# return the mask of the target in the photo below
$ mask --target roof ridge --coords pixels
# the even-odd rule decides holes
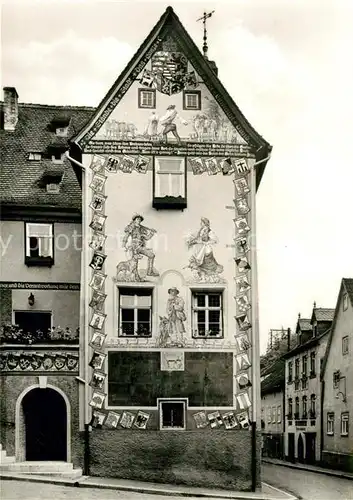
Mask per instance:
[[[96,107],[92,106],[87,106],[65,105],[66,104],[59,105],[55,105],[36,103],[27,103],[19,102],[18,105],[19,107],[46,108],[46,109],[51,108],[58,109],[56,108],[61,108],[77,110],[87,110],[92,111],[96,110]],[[0,101],[0,105],[4,105],[4,101]]]

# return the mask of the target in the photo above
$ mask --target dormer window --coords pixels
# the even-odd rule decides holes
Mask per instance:
[[[52,161],[52,162],[58,164],[62,164],[63,162],[63,158],[64,156],[62,152],[60,151],[55,151],[55,153],[51,155]]]
[[[67,137],[68,130],[68,126],[64,127],[57,127],[55,132],[57,136],[62,137]]]
[[[41,161],[42,157],[41,153],[30,152],[28,155],[28,160],[33,161]]]
[[[57,183],[46,184],[46,191],[49,193],[54,194],[58,194],[60,191],[60,185],[61,184]]]

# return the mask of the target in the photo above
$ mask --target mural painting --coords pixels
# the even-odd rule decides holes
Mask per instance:
[[[223,266],[218,263],[214,255],[213,247],[218,243],[218,239],[211,227],[209,218],[201,217],[200,226],[199,230],[190,236],[186,241],[188,249],[192,251],[188,266],[184,267],[191,270],[193,278],[196,282],[215,283],[226,282],[220,275],[223,271]]]
[[[184,308],[185,306],[184,299],[179,296],[179,290],[175,287],[173,287],[168,290],[169,299],[168,297],[166,309],[167,316],[160,316],[160,320],[159,327],[160,331],[158,343],[159,347],[175,346],[182,347],[185,342],[184,336],[185,332],[184,322],[187,320]]]
[[[40,352],[23,352],[15,351],[17,352],[2,353],[0,356],[0,367],[1,371],[49,371],[78,371],[79,363],[79,358],[78,354],[71,352],[50,352],[46,353]]]
[[[147,246],[147,242],[156,234],[156,230],[142,225],[144,218],[141,214],[135,214],[124,230],[123,246],[126,252],[127,260],[119,262],[116,269],[116,281],[129,281],[138,282],[145,281],[149,278],[158,277],[159,273],[154,266],[155,254],[153,250]],[[147,269],[140,269],[140,263],[145,256],[147,259]]]

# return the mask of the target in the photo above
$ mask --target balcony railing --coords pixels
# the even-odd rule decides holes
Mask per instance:
[[[17,325],[3,325],[0,329],[0,344],[19,344],[23,345],[42,344],[79,344],[79,328],[72,330],[69,328],[54,327],[46,331],[38,330],[34,332],[22,329]]]

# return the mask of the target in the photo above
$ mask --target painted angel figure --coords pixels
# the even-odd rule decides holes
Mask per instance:
[[[193,254],[190,259],[188,267],[196,272],[198,278],[207,281],[207,278],[217,275],[223,272],[223,266],[219,264],[214,257],[213,246],[218,243],[218,238],[212,230],[211,228],[209,219],[202,216],[199,230],[189,238],[188,237],[187,244],[189,249],[192,248]]]

